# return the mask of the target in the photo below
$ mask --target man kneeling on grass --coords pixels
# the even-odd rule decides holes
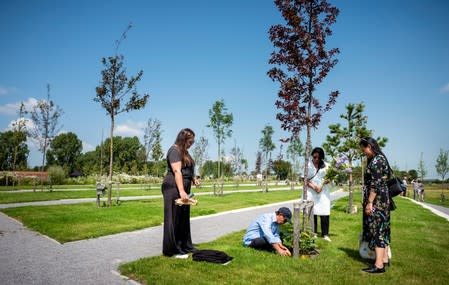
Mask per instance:
[[[291,253],[288,248],[283,245],[279,233],[279,225],[290,221],[292,214],[289,208],[285,207],[281,207],[277,212],[264,214],[256,218],[249,226],[243,238],[243,242],[245,246],[257,249],[272,251],[275,251],[283,256],[291,256]]]

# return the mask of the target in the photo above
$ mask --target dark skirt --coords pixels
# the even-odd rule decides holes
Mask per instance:
[[[374,251],[375,247],[384,248],[390,244],[390,211],[375,210],[373,214],[369,216],[363,213],[363,240],[368,241],[368,247]]]
[[[162,191],[164,202],[163,248],[162,250],[164,255],[169,256],[188,253],[194,250],[191,239],[190,220],[190,205],[185,205],[181,206],[175,205],[175,200],[180,198],[173,175],[168,174],[164,179],[162,186]],[[184,188],[186,193],[190,194],[191,184],[191,179],[184,179]]]

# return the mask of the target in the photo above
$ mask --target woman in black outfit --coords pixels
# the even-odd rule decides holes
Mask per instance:
[[[168,172],[164,179],[162,186],[162,192],[164,200],[164,222],[163,245],[163,254],[167,256],[172,256],[178,258],[188,258],[187,253],[194,251],[191,239],[190,222],[190,205],[185,205],[179,206],[174,203],[176,199],[181,198],[184,203],[188,201],[192,182],[197,186],[201,183],[194,177],[194,162],[187,150],[194,144],[195,133],[190,129],[186,128],[181,130],[178,134],[174,145],[168,150],[167,155]]]

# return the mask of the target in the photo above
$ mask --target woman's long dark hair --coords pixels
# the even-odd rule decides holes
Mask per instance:
[[[364,147],[366,148],[369,144],[370,145],[375,155],[382,155],[385,159],[386,160],[389,167],[390,168],[386,155],[383,153],[380,147],[375,139],[371,137],[365,137],[361,139],[359,144]],[[370,163],[374,156],[372,158],[368,158],[368,164]]]
[[[189,166],[193,165],[193,160],[187,150],[187,143],[189,140],[193,140],[195,137],[195,133],[189,128],[183,128],[178,134],[175,143],[178,147],[181,153],[182,161],[182,165],[185,166]]]
[[[324,150],[320,147],[315,147],[312,151],[311,153],[312,157],[314,153],[317,153],[319,156],[318,169],[324,168],[325,166],[324,160],[325,156]]]

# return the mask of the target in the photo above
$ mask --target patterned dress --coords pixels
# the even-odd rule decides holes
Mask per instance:
[[[376,197],[373,202],[373,213],[368,216],[363,210],[363,240],[368,241],[370,249],[374,250],[375,247],[384,248],[390,244],[390,201],[388,189],[386,182],[390,171],[385,157],[381,155],[377,155],[372,158],[368,165],[364,175],[363,200],[363,209],[365,209],[368,203],[368,199],[370,192],[376,192]]]

